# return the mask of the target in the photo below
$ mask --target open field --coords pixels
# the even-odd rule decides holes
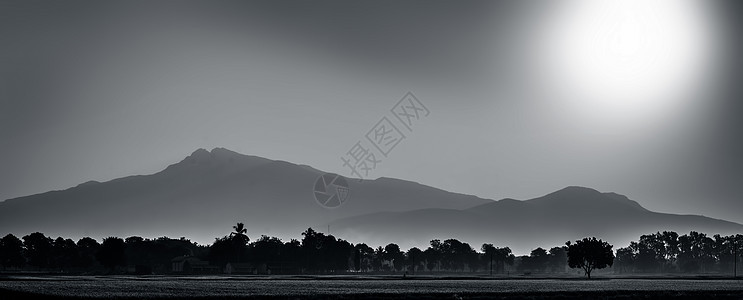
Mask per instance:
[[[142,298],[147,299],[170,298],[184,298],[199,299],[234,298],[319,299],[329,298],[342,299],[478,299],[510,297],[533,299],[538,298],[604,298],[611,299],[644,297],[663,298],[708,298],[743,299],[743,280],[717,279],[596,279],[592,280],[574,279],[520,279],[424,278],[404,279],[381,276],[362,277],[358,276],[285,276],[263,277],[241,276],[74,276],[10,276],[0,278],[0,298],[9,299],[35,297],[41,295],[51,298],[67,299],[88,298]]]

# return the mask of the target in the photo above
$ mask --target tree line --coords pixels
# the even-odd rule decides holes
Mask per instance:
[[[124,239],[116,237],[110,237],[103,239],[101,243],[89,237],[82,238],[76,242],[71,239],[67,239],[60,237],[53,239],[40,232],[36,232],[25,236],[20,239],[9,233],[0,240],[0,265],[4,271],[11,270],[38,271],[74,273],[103,272],[128,265],[139,266],[140,270],[155,267],[159,267],[149,272],[165,273],[169,271],[171,259],[177,256],[188,255],[205,255],[210,249],[205,246],[200,246],[185,239],[172,239],[165,237],[154,239],[146,239],[135,236]]]
[[[99,242],[86,236],[76,242],[61,237],[53,239],[38,232],[27,235],[20,239],[10,234],[0,239],[0,264],[3,270],[60,272],[73,273],[115,273],[164,274],[178,272],[221,273],[228,269],[235,273],[306,274],[329,274],[363,272],[412,274],[443,272],[502,274],[527,274],[565,273],[571,268],[581,269],[588,278],[594,270],[613,266],[616,256],[609,243],[593,238],[587,238],[548,249],[536,248],[529,255],[515,256],[509,247],[498,247],[489,243],[484,244],[477,250],[467,243],[454,239],[432,240],[426,250],[414,247],[405,251],[393,243],[374,248],[364,243],[355,244],[309,228],[303,232],[301,240],[293,239],[287,241],[263,235],[252,243],[243,224],[237,223],[230,234],[216,239],[211,245],[198,245],[185,238],[173,239],[165,237],[150,239],[134,236],[126,238],[108,237]],[[692,272],[721,270],[732,261],[731,244],[735,237],[708,238],[703,234],[694,232],[680,237],[671,232],[640,236],[639,241],[617,250],[614,272],[670,272],[675,271]]]
[[[659,272],[708,273],[734,273],[734,268],[741,269],[739,258],[743,252],[743,234],[725,236],[717,235],[710,237],[703,233],[692,231],[688,234],[680,235],[672,230],[643,235],[637,241],[632,241],[628,247],[616,249],[616,264],[615,271],[619,273],[655,273]]]

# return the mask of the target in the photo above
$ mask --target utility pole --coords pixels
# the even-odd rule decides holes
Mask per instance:
[[[491,252],[490,255],[490,275],[492,278],[493,272],[493,254],[492,252],[494,251],[489,251]]]
[[[738,260],[737,249],[737,235],[734,235],[733,238],[733,249],[734,267],[734,279],[738,278],[737,277],[737,264]]]

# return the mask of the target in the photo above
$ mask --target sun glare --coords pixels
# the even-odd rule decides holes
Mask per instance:
[[[708,65],[712,44],[708,16],[704,11],[704,3],[684,0],[625,0],[619,1],[597,0],[568,1],[555,18],[547,21],[540,49],[546,71],[547,80],[558,94],[562,107],[566,104],[568,109],[580,111],[584,116],[596,116],[600,118],[635,122],[645,118],[655,118],[684,104],[686,94],[696,83]]]

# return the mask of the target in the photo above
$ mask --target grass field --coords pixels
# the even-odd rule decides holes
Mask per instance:
[[[368,277],[352,276],[282,276],[268,277],[236,276],[185,276],[181,277],[167,276],[9,276],[0,278],[0,298],[7,299],[44,297],[61,299],[104,298],[160,299],[171,298],[212,299],[234,298],[317,299],[473,299],[506,298],[538,299],[587,298],[623,299],[628,298],[708,298],[743,299],[743,280],[717,279],[669,279],[665,278],[647,279],[596,279],[592,280],[574,279],[521,279],[423,278],[401,279],[397,277],[372,276]]]

